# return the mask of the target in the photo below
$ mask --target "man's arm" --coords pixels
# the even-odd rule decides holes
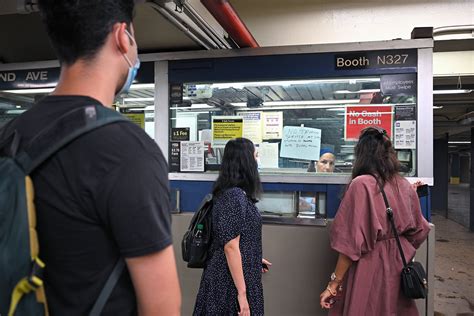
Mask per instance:
[[[161,251],[138,257],[126,258],[127,267],[130,273],[137,297],[138,313],[140,316],[157,315],[180,315],[181,301],[181,295],[173,247],[170,245]]]

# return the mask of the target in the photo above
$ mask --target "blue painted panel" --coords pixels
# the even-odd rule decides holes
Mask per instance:
[[[296,191],[319,192],[326,192],[326,198],[327,218],[334,218],[339,207],[346,185],[318,184],[301,184],[279,183],[262,183],[264,191],[273,191],[292,192]],[[205,181],[180,181],[170,181],[171,188],[180,190],[180,206],[181,212],[194,212],[198,207],[204,196],[212,191],[213,182]],[[425,218],[429,221],[431,221],[431,209],[430,196],[420,198],[421,209]]]

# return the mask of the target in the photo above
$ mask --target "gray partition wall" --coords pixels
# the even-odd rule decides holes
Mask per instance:
[[[322,310],[319,305],[319,295],[327,284],[329,277],[335,266],[337,255],[329,248],[329,240],[328,227],[263,224],[263,247],[264,257],[270,260],[273,264],[271,271],[263,276],[263,280],[266,315],[297,316],[312,315],[327,315],[326,311]],[[182,315],[192,315],[194,303],[199,286],[202,269],[189,269],[181,258],[181,239],[188,226],[192,214],[179,214],[173,216],[173,235],[183,299]],[[434,225],[428,239],[417,252],[417,260],[423,263],[429,275],[429,283],[434,285]],[[433,291],[431,291],[428,300],[418,300],[417,305],[421,315],[433,315]]]

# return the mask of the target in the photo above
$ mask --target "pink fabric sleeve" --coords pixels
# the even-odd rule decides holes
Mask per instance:
[[[334,250],[347,256],[353,261],[358,261],[363,254],[370,252],[374,248],[378,235],[382,228],[374,211],[374,203],[367,186],[367,182],[357,178],[352,181],[342,200],[331,228],[330,237],[331,246]]]
[[[415,227],[403,233],[403,236],[412,244],[415,249],[418,249],[428,236],[430,229],[428,221],[424,217],[421,210],[420,203],[419,199],[415,191],[416,190],[409,190],[409,194],[411,210],[412,214],[413,214],[414,224]]]

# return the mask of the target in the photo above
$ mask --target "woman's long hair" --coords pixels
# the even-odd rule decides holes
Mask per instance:
[[[254,145],[250,140],[243,138],[237,138],[228,142],[225,147],[221,166],[218,178],[214,184],[213,195],[218,196],[228,189],[234,187],[238,187],[244,190],[249,198],[255,201],[257,200],[261,193],[261,184],[258,171],[258,165],[254,157],[255,149]]]
[[[352,171],[352,179],[353,179],[361,175],[372,175],[376,177],[378,184],[382,187],[389,181],[398,175],[401,165],[397,158],[396,153],[388,136],[385,130],[375,127],[369,127],[362,130],[359,140],[355,148],[355,159]]]

